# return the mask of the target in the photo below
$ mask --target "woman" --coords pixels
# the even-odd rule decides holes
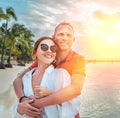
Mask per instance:
[[[70,76],[66,70],[64,69],[54,69],[53,63],[55,60],[56,52],[57,48],[55,42],[49,37],[41,37],[41,38],[37,40],[34,46],[33,54],[32,55],[34,59],[38,62],[38,67],[35,68],[30,71],[23,76],[22,81],[23,79],[24,92],[26,97],[33,96],[37,97],[35,98],[40,98],[51,94],[55,91],[59,90],[59,89],[64,87],[70,85],[71,80]],[[79,104],[79,97],[77,97],[69,102],[69,101],[60,105],[54,105],[48,106],[41,110],[45,112],[45,115],[42,116],[42,118],[72,118],[79,110],[78,106]],[[20,115],[18,112],[15,117],[16,118],[28,118],[30,117],[24,114]],[[76,105],[78,109],[76,111]],[[76,104],[77,102],[78,104],[78,105]],[[71,104],[73,103],[74,105]]]

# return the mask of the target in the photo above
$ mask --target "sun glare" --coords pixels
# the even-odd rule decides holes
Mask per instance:
[[[115,25],[115,29],[119,31],[120,31],[120,22],[117,22]]]
[[[107,42],[112,44],[117,43],[117,41],[116,43],[117,37],[113,34],[109,35],[107,37]]]
[[[106,22],[101,21],[104,23],[102,24],[98,22],[95,23],[94,26],[91,31],[92,31],[92,34],[96,35],[90,38],[90,40],[91,40],[89,45],[91,46],[91,52],[90,52],[95,58],[100,59],[120,59],[120,54],[118,54],[118,50],[120,50],[120,37],[119,39],[120,35],[120,22],[110,21],[112,22],[107,21],[109,22],[104,21]]]

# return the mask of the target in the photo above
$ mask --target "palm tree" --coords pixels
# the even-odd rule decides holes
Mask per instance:
[[[19,58],[20,60],[25,62],[31,59],[31,55],[33,47],[33,44],[34,40],[33,42],[32,37],[34,37],[34,34],[28,29],[24,27],[24,30],[22,30],[23,32],[21,36],[21,40],[19,40],[19,42],[17,44],[18,49],[21,53],[20,57]]]
[[[7,35],[5,28],[6,30],[4,22],[0,28],[1,40],[1,59],[0,68],[3,69],[5,68],[4,61],[4,57],[5,47],[6,37],[6,33]]]
[[[9,64],[6,64],[6,67],[12,67],[11,60],[11,54],[13,45],[14,45],[17,40],[19,36],[19,33],[15,23],[12,27],[11,29],[10,27],[10,31],[9,29],[8,34],[9,40],[7,40],[7,46],[5,47],[8,47],[7,50],[8,55],[7,53],[8,57],[7,62]]]
[[[11,7],[9,7],[7,8],[5,14],[2,9],[1,7],[0,10],[0,20],[3,19],[1,20],[5,20],[5,22],[3,26],[5,27],[1,27],[1,31],[2,30],[4,34],[2,46],[1,59],[0,68],[5,68],[4,63],[4,59],[3,59],[5,51],[5,44],[7,37],[9,31],[8,24],[11,18],[15,19],[16,21],[17,19],[17,17],[15,13],[13,8]]]
[[[4,13],[2,8],[0,6],[0,20],[3,20],[5,17]]]
[[[23,51],[24,50],[28,49],[26,50],[28,50],[29,53],[30,50],[29,50],[31,46],[31,42],[33,42],[33,40],[31,38],[34,36],[31,31],[27,29],[24,25],[18,24],[14,24],[11,29],[9,33],[10,40],[8,41],[10,42],[9,45],[9,53],[8,62],[8,66],[12,66],[10,62],[11,60],[11,56],[12,48],[15,47],[15,44],[19,45],[17,44],[22,44],[22,46],[20,50],[21,50],[22,53]],[[22,56],[26,55],[28,54],[23,54],[21,53]],[[27,51],[25,51],[23,52],[28,52]]]

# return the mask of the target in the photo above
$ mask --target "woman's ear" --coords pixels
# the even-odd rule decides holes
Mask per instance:
[[[36,53],[34,53],[32,57],[33,57],[34,60],[38,59],[37,58]]]

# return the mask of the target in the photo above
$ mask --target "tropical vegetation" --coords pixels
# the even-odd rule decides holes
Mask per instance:
[[[10,25],[11,19],[18,20],[14,10],[12,7],[7,7],[5,13],[1,7],[0,10],[0,22],[1,20],[0,29],[0,52],[1,56],[0,63],[0,70],[1,68],[4,69],[6,67],[12,67],[11,60],[11,56],[15,56],[17,61],[22,62],[20,63],[24,62],[24,63],[28,61],[32,60],[31,55],[32,50],[33,48],[33,44],[34,40],[32,39],[34,36],[34,34],[26,27],[22,24],[20,24],[12,22],[13,25]],[[5,60],[7,60],[7,64],[5,64]]]

